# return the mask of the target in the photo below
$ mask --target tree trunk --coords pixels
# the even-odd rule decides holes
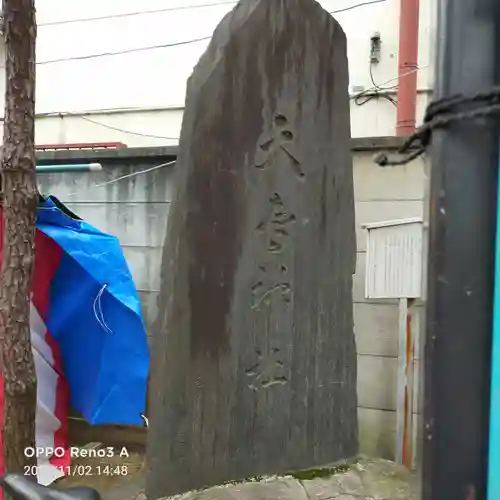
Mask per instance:
[[[5,113],[2,170],[2,183],[4,204],[3,213],[2,271],[0,281],[0,347],[5,398],[2,431],[3,449],[6,471],[22,473],[25,465],[29,465],[32,460],[25,456],[25,448],[34,446],[35,440],[36,377],[31,347],[29,318],[31,281],[34,259],[34,243],[37,194],[35,167],[34,128],[35,102],[35,52],[36,28],[34,0],[3,0],[3,6],[6,54],[6,80]]]

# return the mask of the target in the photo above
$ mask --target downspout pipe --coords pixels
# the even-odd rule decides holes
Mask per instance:
[[[396,136],[408,136],[415,132],[416,123],[417,86],[418,74],[418,51],[420,0],[400,0],[399,56],[398,81],[397,104],[397,113]]]

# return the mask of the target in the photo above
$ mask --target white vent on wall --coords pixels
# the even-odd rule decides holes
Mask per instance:
[[[377,299],[420,298],[422,292],[423,240],[422,236],[423,230],[422,220],[418,218],[388,221],[363,226],[367,231],[367,246],[365,288],[366,298]]]

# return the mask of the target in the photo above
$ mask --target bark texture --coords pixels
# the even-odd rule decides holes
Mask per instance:
[[[176,195],[171,207],[163,258],[159,318],[154,328],[148,462],[148,496],[152,499],[226,481],[326,464],[357,453],[356,353],[352,318],[352,277],[355,259],[354,203],[350,132],[346,38],[338,23],[313,0],[243,0],[218,26],[210,45],[189,79],[177,167]]]
[[[34,0],[3,0],[3,7],[6,54],[6,92],[2,166],[3,220],[2,261],[0,284],[0,349],[5,398],[2,433],[4,458],[7,472],[23,472],[23,467],[34,461],[25,456],[25,448],[35,446],[36,377],[30,339],[30,295],[34,256],[35,217],[38,197],[36,184],[34,134],[35,100],[35,52],[36,28]]]

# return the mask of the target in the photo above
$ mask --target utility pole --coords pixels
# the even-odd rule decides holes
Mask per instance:
[[[495,119],[457,121],[433,132],[429,216],[429,253],[425,363],[423,470],[423,500],[479,500],[485,498],[488,453],[493,294],[498,172],[498,133]],[[436,70],[435,100],[457,95],[471,96],[499,85],[500,39],[500,6],[497,0],[440,0],[438,48],[438,62]]]
[[[31,282],[34,259],[35,218],[38,198],[35,169],[34,127],[35,107],[35,59],[36,25],[34,0],[3,0],[6,88],[2,168],[3,218],[2,264],[0,282],[0,347],[4,392],[4,405],[2,435],[3,450],[6,472],[23,472],[23,468],[33,460],[25,456],[26,448],[35,446],[36,377],[31,347],[29,318]]]

